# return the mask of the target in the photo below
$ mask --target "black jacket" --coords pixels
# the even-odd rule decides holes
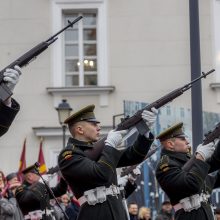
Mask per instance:
[[[62,174],[68,183],[77,198],[81,197],[85,191],[101,186],[109,187],[111,184],[117,185],[117,181],[116,168],[121,165],[122,166],[140,162],[143,160],[149,149],[153,140],[153,136],[151,140],[147,139],[143,136],[139,136],[139,137],[135,144],[123,151],[119,151],[114,148],[109,146],[105,146],[98,161],[93,161],[85,155],[84,150],[88,148],[89,144],[72,138],[69,139],[67,146],[60,154],[58,158],[58,163]],[[80,208],[78,220],[83,220],[87,219],[94,220],[126,220],[126,215],[122,203],[122,199],[120,195],[116,196],[107,196],[107,200],[102,203],[98,203],[94,206],[84,203]]]
[[[3,104],[5,103],[0,102],[0,136],[1,136],[7,132],[10,126],[14,119],[20,108],[20,106],[13,98],[12,100],[12,105],[13,106],[9,107]]]
[[[210,194],[214,185],[215,180],[211,182],[211,177],[208,175],[210,167],[208,163],[194,158],[193,163],[185,169],[182,167],[190,160],[189,156],[185,153],[179,153],[166,150],[162,148],[161,158],[156,170],[156,176],[159,183],[161,187],[169,197],[172,205],[178,204],[181,199],[191,196],[195,194],[200,194],[203,192]],[[186,212],[182,209],[181,209],[175,213],[175,219],[188,219],[209,220],[213,219],[211,207],[209,203],[202,203],[202,206],[198,209],[190,212]]]

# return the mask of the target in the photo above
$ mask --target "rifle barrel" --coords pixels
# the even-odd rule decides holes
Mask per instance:
[[[84,17],[82,16],[77,17],[75,20],[71,21],[73,22],[69,22],[69,24],[65,27],[52,36],[46,41],[48,41],[52,40],[52,39],[61,33],[65,30],[72,26],[81,19]]]

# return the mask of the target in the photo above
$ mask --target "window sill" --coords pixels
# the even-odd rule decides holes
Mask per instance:
[[[212,89],[220,89],[220,83],[210,83],[211,90]]]
[[[53,96],[60,96],[58,95],[65,96],[72,96],[70,97],[77,96],[99,96],[100,98],[100,106],[108,106],[108,94],[109,94],[115,90],[115,87],[113,86],[88,86],[82,87],[75,86],[71,87],[49,87],[47,88],[47,92]]]
[[[104,94],[108,94],[114,91],[115,89],[115,87],[113,86],[90,86],[80,87],[74,86],[72,87],[48,87],[47,89],[48,93],[54,95],[58,94],[65,95],[77,96],[86,95],[84,96],[91,95],[100,95],[104,93]]]

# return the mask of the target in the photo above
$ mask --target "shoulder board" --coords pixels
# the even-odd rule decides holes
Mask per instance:
[[[73,144],[71,147],[71,149],[68,145],[66,149],[65,147],[65,150],[61,153],[61,157],[65,160],[68,160],[73,157],[73,154],[75,147]]]
[[[169,168],[169,156],[165,155],[163,155],[160,160],[159,165],[160,170],[164,171],[164,172],[168,170]]]

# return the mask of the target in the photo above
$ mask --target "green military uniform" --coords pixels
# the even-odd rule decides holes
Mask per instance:
[[[172,206],[179,204],[182,199],[198,194],[199,195],[203,194],[210,195],[212,189],[214,185],[213,182],[211,183],[208,175],[210,167],[208,163],[204,161],[194,158],[194,162],[189,165],[191,166],[186,166],[191,156],[187,153],[178,152],[162,149],[161,153],[161,157],[156,169],[156,177],[162,189],[163,189],[170,199]],[[203,201],[200,208],[194,209],[190,211],[186,211],[182,208],[176,211],[175,215],[175,219],[182,220],[188,219],[209,220],[214,219],[211,207],[209,201]],[[160,134],[157,138],[162,142],[168,139],[173,138],[184,137],[184,133],[182,130],[183,123],[180,123],[169,128],[165,131]],[[184,164],[187,168],[185,170]]]
[[[0,102],[0,136],[1,136],[7,132],[11,124],[14,119],[20,108],[20,105],[13,99],[12,98],[12,103],[11,107],[6,106],[4,103]]]
[[[139,136],[134,145],[129,147],[125,150],[121,151],[107,145],[105,145],[98,160],[94,161],[87,157],[85,150],[93,147],[93,144],[72,138],[69,139],[67,146],[59,155],[58,162],[62,175],[68,183],[77,199],[80,200],[86,191],[95,189],[98,187],[102,187],[111,188],[112,185],[117,185],[117,179],[116,168],[121,165],[131,165],[143,161],[153,141],[153,137],[151,133],[149,140],[143,136]],[[94,220],[126,220],[127,218],[122,202],[121,194],[116,193],[111,195],[107,195],[105,201],[100,201],[93,205],[89,205],[87,201],[81,205],[79,214],[77,219],[80,220],[87,220],[85,219]],[[79,121],[90,121],[96,123],[98,123],[93,112],[95,105],[90,105],[72,115],[66,121],[70,126]]]

